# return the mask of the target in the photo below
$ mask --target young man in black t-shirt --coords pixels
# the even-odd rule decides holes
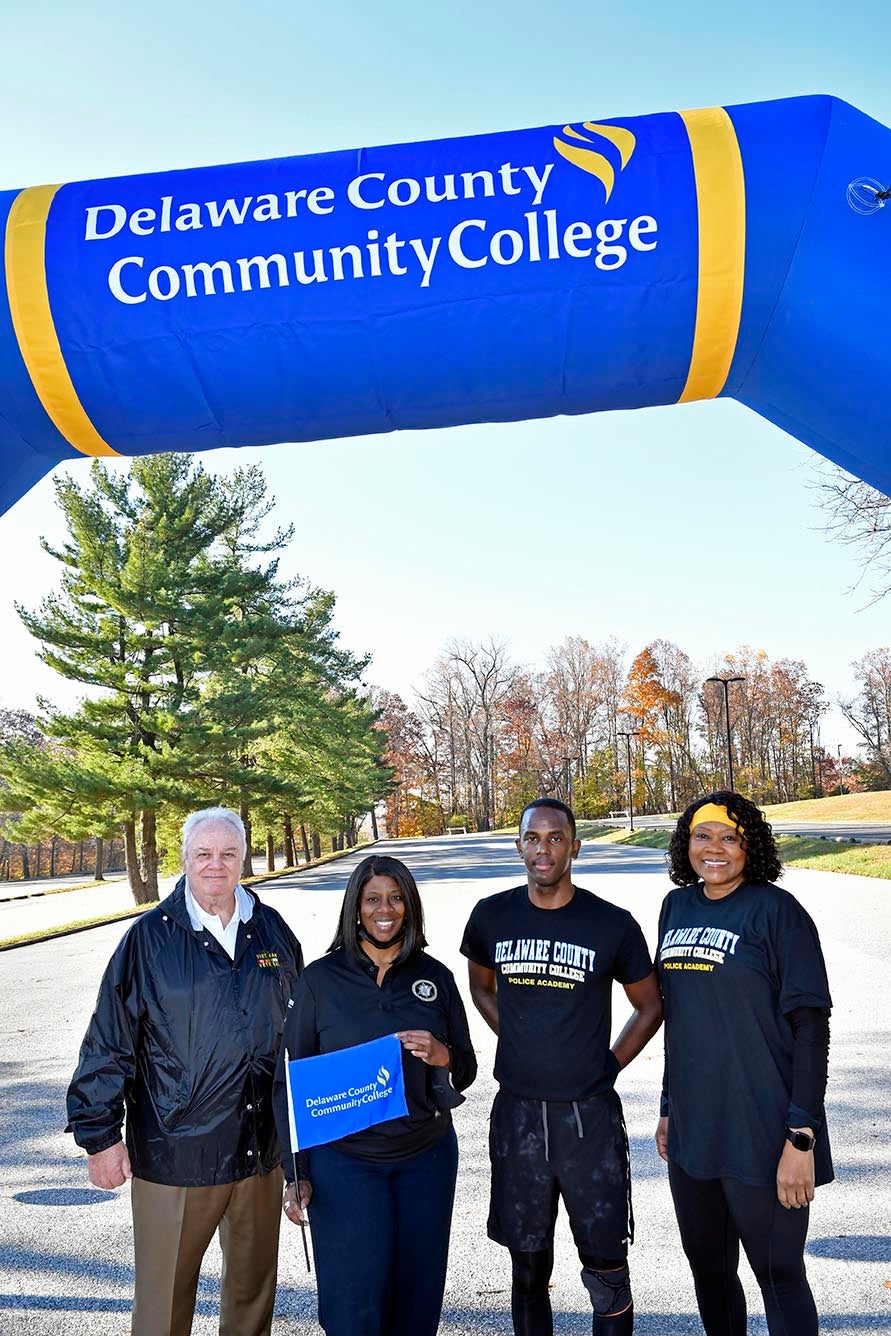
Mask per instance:
[[[594,1310],[593,1331],[604,1336],[628,1336],[634,1325],[627,1256],[632,1229],[627,1141],[619,1098],[613,1087],[617,1073],[639,1053],[661,1024],[662,1008],[656,977],[640,928],[629,913],[572,884],[570,868],[580,848],[573,811],[554,799],[537,799],[522,811],[517,846],[526,868],[528,883],[485,899],[475,905],[460,948],[469,960],[470,988],[474,1003],[498,1038],[494,1072],[499,1085],[490,1123],[491,1193],[488,1236],[509,1248],[512,1261],[512,1315],[515,1336],[553,1336],[548,1284],[553,1264],[553,1237],[559,1197],[563,1198]],[[612,1050],[610,1046],[612,980],[621,982],[634,1010]]]

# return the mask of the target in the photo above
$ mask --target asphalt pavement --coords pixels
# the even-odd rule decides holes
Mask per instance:
[[[35,932],[50,932],[67,924],[99,918],[136,908],[126,874],[118,874],[99,883],[84,883],[84,879],[74,874],[69,877],[0,884],[0,941]],[[170,893],[181,874],[159,877],[159,899]],[[267,868],[254,856],[255,875],[263,875]],[[278,865],[283,865],[280,855]]]
[[[106,960],[128,924],[119,923],[5,953],[0,968],[0,1335],[120,1336],[128,1331],[133,1262],[127,1189],[109,1194],[89,1188],[83,1156],[64,1133],[64,1093]],[[839,1336],[891,1328],[891,1176],[886,1132],[891,1031],[887,1001],[891,987],[891,890],[883,880],[792,870],[785,882],[813,914],[821,933],[835,1001],[828,1110],[838,1181],[820,1191],[812,1215],[807,1265],[825,1331]],[[432,951],[452,967],[465,994],[481,1075],[456,1117],[461,1159],[447,1292],[441,1331],[444,1336],[492,1336],[510,1333],[508,1254],[485,1238],[488,1171],[486,1144],[494,1039],[469,1005],[464,964],[457,951],[462,929],[475,900],[518,881],[520,867],[510,837],[470,836],[386,845],[412,866],[422,887]],[[661,1074],[661,1045],[658,1037],[619,1079],[631,1143],[637,1235],[631,1258],[639,1333],[649,1336],[701,1332],[688,1272],[677,1238],[664,1171],[652,1144]],[[660,851],[592,844],[580,858],[576,880],[634,912],[653,946],[659,903],[668,886]],[[259,893],[283,912],[302,939],[309,958],[322,954],[332,934],[352,858],[262,886]],[[284,1226],[274,1336],[317,1336],[313,1277],[308,1278],[295,1228]],[[552,1297],[557,1335],[590,1333],[590,1311],[566,1225],[560,1217]],[[217,1332],[220,1255],[214,1244],[204,1264],[194,1336]],[[753,1333],[766,1332],[756,1287],[743,1265]],[[627,1012],[623,993],[616,989],[613,1030],[619,1030]]]

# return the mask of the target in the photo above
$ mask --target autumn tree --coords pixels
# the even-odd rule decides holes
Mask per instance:
[[[515,672],[503,643],[491,638],[478,644],[462,641],[452,642],[428,675],[419,698],[429,726],[447,741],[447,764],[454,777],[452,805],[459,804],[479,831],[490,829],[495,822],[498,805],[503,709],[511,691]]]
[[[636,656],[630,667],[621,706],[636,722],[637,744],[643,757],[641,768],[644,787],[643,810],[661,811],[668,807],[675,811],[677,790],[677,767],[673,748],[674,736],[670,721],[678,714],[683,703],[680,693],[666,686],[652,647],[648,646]]]
[[[378,689],[373,695],[385,743],[383,758],[392,775],[392,787],[386,801],[386,832],[393,837],[442,833],[448,819],[442,800],[447,780],[439,750],[442,734],[441,728],[427,728],[419,714],[411,710],[397,693]]]
[[[824,467],[819,473],[817,486],[822,506],[827,516],[826,530],[833,540],[853,548],[860,561],[863,581],[867,586],[869,601],[874,602],[886,596],[891,590],[891,498],[862,481],[835,467]]]
[[[788,801],[815,795],[820,788],[817,736],[820,718],[828,707],[823,686],[810,678],[803,661],[783,658],[772,664],[765,651],[743,646],[727,655],[715,671],[717,676],[743,678],[729,687],[730,723],[734,760],[735,787],[762,802]],[[709,782],[726,783],[726,724],[723,689],[706,681],[702,688],[703,730],[707,745],[706,764]]]
[[[615,772],[617,749],[616,729],[624,678],[624,648],[613,640],[591,646],[583,637],[569,637],[546,653],[546,671],[537,679],[540,705],[537,738],[541,761],[541,790],[575,803],[581,812],[590,813],[616,805],[615,791],[604,804],[605,773],[610,769],[605,752],[612,755],[611,770]],[[593,763],[597,777],[593,786],[587,783],[588,772]]]
[[[501,810],[503,823],[508,824],[518,821],[520,813],[527,803],[543,793],[542,762],[538,741],[540,709],[535,676],[518,670],[513,676],[510,688],[502,703],[500,729],[499,773],[501,780],[502,805]]]
[[[869,762],[884,781],[884,787],[891,787],[891,648],[881,647],[868,653],[851,665],[856,687],[855,693],[840,701],[840,707],[845,717],[861,738]]]

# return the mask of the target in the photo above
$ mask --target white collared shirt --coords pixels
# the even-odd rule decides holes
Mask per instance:
[[[223,926],[220,916],[207,913],[196,900],[190,888],[187,879],[185,886],[185,901],[191,924],[196,931],[206,930],[219,942],[230,958],[234,958],[239,923],[250,919],[253,912],[253,899],[240,883],[235,887],[235,909],[227,925]]]

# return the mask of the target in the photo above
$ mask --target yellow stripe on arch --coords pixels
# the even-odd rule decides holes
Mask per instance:
[[[21,353],[36,393],[49,418],[72,447],[88,456],[115,456],[119,454],[100,435],[80,402],[62,353],[51,310],[46,276],[45,249],[47,217],[59,185],[27,188],[17,196],[8,215],[5,243],[5,264],[7,287],[12,320]]]
[[[713,398],[722,392],[727,379],[737,343],[741,315],[745,266],[745,181],[739,145],[731,119],[722,107],[680,112],[690,140],[698,207],[699,251],[697,309],[691,360],[686,384],[678,402]]]

